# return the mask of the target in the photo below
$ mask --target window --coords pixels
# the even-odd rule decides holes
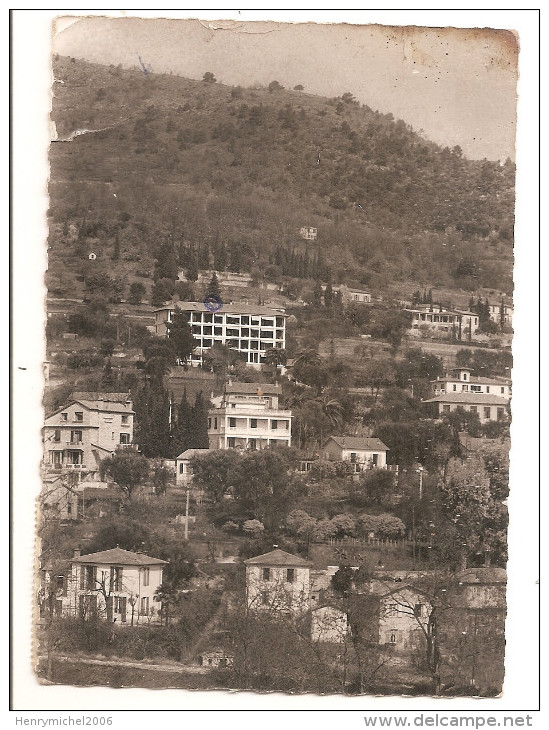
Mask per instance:
[[[128,415],[122,415],[121,418],[121,423],[124,425],[128,424]]]
[[[212,423],[212,419],[210,418],[208,418],[208,429],[211,429]]]
[[[74,416],[74,420],[78,422],[82,422],[83,420],[83,412],[75,412]]]
[[[179,466],[179,474],[183,474],[184,472],[184,463],[180,463]]]
[[[466,381],[467,379],[467,373],[463,373],[462,376],[463,380]]]
[[[423,614],[423,604],[419,603],[414,605],[414,615],[416,618],[420,618]]]
[[[236,442],[235,437],[229,437],[228,440],[228,446],[229,448],[233,448],[236,446]]]
[[[83,589],[92,590],[96,588],[96,570],[95,566],[83,566],[81,573],[81,579],[80,588]]]
[[[229,420],[229,427],[233,429],[236,428],[237,423],[237,419],[234,417],[230,417]]]
[[[124,444],[127,445],[131,443],[130,437],[130,433],[120,433],[120,444]]]
[[[477,406],[470,406],[470,412],[477,413]]]
[[[467,392],[468,390],[468,385],[462,385],[462,392]]]
[[[500,391],[501,389],[501,394],[505,394],[505,387],[503,386],[501,386]],[[489,388],[487,388],[487,392],[489,392]]]
[[[262,579],[265,581],[269,581],[270,579],[270,568],[263,568],[262,571]]]
[[[68,414],[66,413],[62,413],[61,416],[61,420],[63,421],[67,421],[68,419]]]
[[[257,427],[257,420],[256,418],[252,418],[251,420],[250,418],[250,428],[252,428],[256,429]]]
[[[484,407],[483,411],[485,420],[486,419],[490,419],[491,415],[491,408],[489,407]]]
[[[294,583],[295,581],[295,569],[287,569],[286,574],[286,581],[289,583]]]
[[[257,448],[256,439],[249,439],[248,446],[249,449],[255,451]]]
[[[471,385],[471,392],[481,392],[481,386],[479,385]]]
[[[144,569],[143,567],[143,586],[149,586],[150,576],[150,569],[149,567],[145,567]]]
[[[217,430],[218,426],[218,420],[216,416],[214,419],[214,430]]]
[[[144,615],[148,615],[149,611],[149,597],[142,597],[141,600],[141,614]]]
[[[353,463],[355,463],[357,459],[357,454],[354,452],[353,451],[350,455],[350,461]]]
[[[490,391],[490,386],[486,386],[486,393],[488,393],[489,395]]]
[[[443,412],[446,413],[450,412],[450,405],[443,405]]]
[[[83,443],[82,442],[82,431],[80,430],[72,430],[71,433],[71,444]]]
[[[392,629],[390,632],[390,644],[392,645],[396,645],[397,641],[397,631],[396,629]]]
[[[55,429],[54,434],[54,441],[56,442],[60,442],[61,438],[61,433],[60,429]]]
[[[114,566],[110,568],[110,583],[112,591],[122,591],[122,574],[123,570],[122,567],[114,567]]]
[[[395,603],[393,603],[388,605],[387,611],[387,615],[393,616],[397,614],[398,612],[398,605]]]
[[[457,391],[457,384],[453,384],[453,390],[454,392]]]
[[[274,418],[271,422],[271,426],[272,430],[277,430],[278,428],[278,421],[275,419]]]
[[[378,457],[380,456],[376,453],[375,452],[372,456],[372,463],[374,467],[377,466],[378,462]]]
[[[498,407],[497,410],[497,420],[500,421],[504,419],[505,415],[505,409],[502,407]]]

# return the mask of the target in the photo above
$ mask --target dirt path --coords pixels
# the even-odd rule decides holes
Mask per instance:
[[[68,656],[64,655],[54,654],[53,660],[65,663],[82,664],[104,666],[133,668],[141,670],[146,670],[162,672],[175,672],[185,674],[207,674],[209,670],[205,667],[190,665],[164,664],[156,663],[152,664],[147,662],[127,661],[119,659],[96,659],[88,657]]]

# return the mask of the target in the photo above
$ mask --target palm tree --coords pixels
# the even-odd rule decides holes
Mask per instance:
[[[296,380],[316,388],[318,397],[322,394],[322,389],[326,382],[327,376],[327,372],[318,352],[312,348],[298,353],[294,362],[293,371]]]
[[[285,366],[287,362],[287,355],[286,351],[280,348],[268,348],[265,353],[265,359],[264,361],[265,365],[275,368],[275,378],[278,378],[280,371],[280,366]]]

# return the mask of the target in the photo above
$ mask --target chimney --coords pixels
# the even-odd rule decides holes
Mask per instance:
[[[73,550],[73,558],[77,558],[81,556],[81,549],[79,548],[77,548]]]

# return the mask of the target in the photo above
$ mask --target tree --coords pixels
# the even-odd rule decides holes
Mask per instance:
[[[259,536],[265,529],[263,523],[256,519],[243,521],[242,530],[247,534],[253,537]]]
[[[153,458],[161,457],[165,458],[175,456],[171,453],[170,442],[170,399],[168,393],[163,387],[161,382],[151,382],[140,389],[136,394],[134,401],[136,416],[135,438],[142,452],[146,457]]]
[[[210,295],[221,296],[221,290],[217,276],[215,270],[208,285],[206,295]]]
[[[156,307],[160,306],[171,299],[175,289],[175,284],[173,280],[165,278],[161,278],[154,283],[151,294],[151,304]]]
[[[390,361],[380,359],[367,361],[362,367],[357,381],[365,385],[369,386],[373,397],[376,402],[381,388],[391,385],[395,382],[396,376],[395,371]]]
[[[394,477],[393,473],[385,469],[373,469],[363,471],[360,476],[358,483],[353,481],[349,488],[349,494],[351,503],[359,507],[370,505],[378,505],[389,504],[390,498],[393,494],[394,488]]]
[[[234,464],[231,474],[233,492],[236,502],[248,509],[269,528],[277,526],[292,494],[293,474],[289,470],[288,458],[274,450],[264,450],[245,454]]]
[[[320,280],[316,279],[313,291],[312,298],[312,303],[315,308],[320,309],[322,305],[322,298],[323,294]]]
[[[191,328],[188,319],[188,314],[177,308],[173,311],[172,321],[167,324],[168,336],[173,345],[176,357],[180,364],[186,365],[192,354],[196,346],[196,341],[193,336]]]
[[[215,83],[217,80],[213,73],[211,72],[205,72],[203,76],[202,81],[208,83]]]
[[[143,484],[149,473],[149,465],[147,459],[141,454],[132,450],[124,449],[104,460],[101,464],[103,473],[109,474],[122,490],[128,498],[131,498],[137,489]]]
[[[331,309],[333,304],[333,293],[332,286],[330,281],[328,281],[324,293],[324,304],[327,309]]]
[[[494,559],[504,565],[506,560],[506,536],[508,517],[507,508],[500,499],[500,487],[497,479],[486,470],[486,465],[481,458],[476,457],[464,462],[455,458],[449,462],[445,480],[442,486],[442,506],[446,521],[437,526],[439,535],[444,539],[453,532],[453,543],[456,547],[455,558],[461,568],[465,569],[472,559],[481,560],[487,566]]]
[[[268,84],[268,89],[270,93],[281,91],[284,88],[278,81],[274,80]]]
[[[298,353],[295,359],[293,369],[293,374],[296,380],[312,387],[316,387],[318,396],[320,395],[323,387],[327,381],[327,374],[326,369],[317,351],[310,349]]]
[[[204,400],[201,390],[195,399],[195,403],[191,410],[191,421],[190,426],[191,444],[190,448],[205,449],[209,449],[208,422],[208,407]]]
[[[118,260],[120,256],[120,243],[119,232],[117,229],[115,236],[114,247],[113,249],[112,260]]]
[[[139,282],[133,282],[130,286],[129,304],[136,305],[140,304],[146,293],[146,289],[143,283]]]
[[[190,463],[193,473],[193,488],[203,490],[209,498],[216,504],[222,501],[225,495],[229,493],[233,484],[232,479],[233,468],[243,456],[236,451],[230,449],[215,451],[202,455],[196,455],[192,457]]]
[[[160,496],[166,493],[168,485],[172,478],[172,471],[167,467],[166,467],[161,459],[156,459],[152,466],[153,480],[153,486],[156,494]]]
[[[294,86],[294,90],[298,91],[302,91],[304,90],[304,86],[300,84],[298,84]]]
[[[280,366],[285,366],[287,362],[287,354],[285,350],[280,348],[270,348],[265,351],[265,365],[275,368],[276,375],[278,376]]]

